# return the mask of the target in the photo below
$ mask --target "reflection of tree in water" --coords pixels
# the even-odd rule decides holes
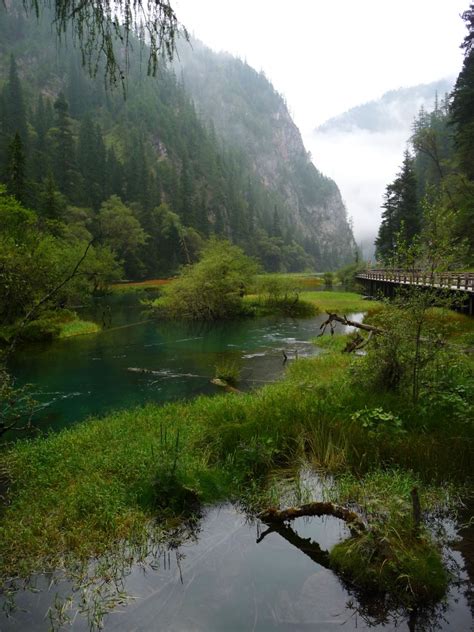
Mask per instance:
[[[444,623],[448,623],[445,616],[449,609],[449,604],[443,602],[409,609],[395,602],[389,595],[363,591],[335,573],[350,597],[345,606],[352,612],[354,617],[360,617],[367,627],[384,626],[391,626],[387,629],[397,629],[406,625],[410,632],[435,632],[442,629]],[[329,552],[321,549],[320,545],[309,538],[302,538],[290,525],[283,523],[277,523],[269,526],[263,533],[257,527],[257,543],[262,542],[265,537],[272,533],[276,533],[319,565],[334,572],[330,564]]]

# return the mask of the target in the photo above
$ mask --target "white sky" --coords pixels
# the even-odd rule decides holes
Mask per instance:
[[[309,146],[309,132],[327,119],[363,102],[380,97],[387,90],[434,81],[444,77],[457,75],[462,65],[462,52],[459,47],[466,31],[459,14],[468,8],[468,0],[175,0],[172,4],[180,20],[190,32],[216,51],[224,50],[244,59],[258,71],[263,70],[278,91],[285,97],[291,113]],[[324,159],[312,142],[310,147],[317,167],[334,178],[339,184],[351,215],[351,193],[344,188],[344,173],[338,173],[337,164],[325,168]],[[393,179],[395,172],[384,174],[385,184]],[[358,214],[354,211],[355,230],[358,234]],[[400,150],[400,164],[404,146]]]

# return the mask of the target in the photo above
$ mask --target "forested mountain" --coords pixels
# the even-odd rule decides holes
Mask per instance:
[[[356,129],[372,132],[386,132],[390,130],[405,129],[411,125],[414,117],[421,107],[427,109],[431,108],[437,94],[441,98],[452,90],[453,84],[452,79],[442,79],[435,82],[402,88],[386,92],[378,99],[354,107],[339,115],[328,120],[314,131],[321,132],[350,132]]]
[[[348,259],[348,255],[354,248],[353,237],[347,222],[345,210],[337,184],[317,171],[304,147],[300,132],[292,120],[283,97],[274,88],[263,73],[258,73],[246,63],[225,53],[215,53],[198,41],[192,41],[192,48],[181,46],[177,68],[185,87],[192,96],[198,111],[205,119],[212,122],[218,136],[231,145],[243,151],[250,162],[253,171],[265,185],[280,197],[280,203],[275,209],[276,222],[289,223],[292,232],[302,238],[305,249],[326,266],[337,266],[340,261]]]
[[[280,96],[276,94],[269,82],[240,61],[226,58],[234,71],[221,86],[220,109],[204,111],[202,93],[209,89],[208,101],[217,101],[217,87],[197,64],[194,77],[188,64],[183,79],[163,63],[156,78],[147,77],[139,46],[130,55],[126,100],[120,89],[106,91],[100,67],[95,80],[82,67],[79,53],[72,44],[58,48],[49,13],[38,22],[35,16],[26,17],[20,3],[1,8],[0,27],[0,174],[10,193],[48,222],[66,224],[70,235],[87,240],[91,237],[109,247],[124,264],[126,276],[136,278],[173,273],[181,263],[194,261],[203,239],[214,233],[240,244],[269,270],[299,270],[311,265],[323,269],[346,263],[353,258],[353,240],[336,184],[320,175],[311,163]],[[241,121],[248,119],[250,134],[242,134]],[[227,123],[217,114],[226,108]],[[189,50],[189,58],[203,51]],[[197,114],[192,98],[199,104]]]
[[[414,121],[411,140],[412,152],[406,151],[402,166],[394,181],[387,186],[383,208],[382,221],[376,242],[377,256],[384,264],[400,266],[414,265],[434,269],[441,267],[445,269],[471,265],[474,260],[474,171],[473,167],[474,91],[474,3],[463,15],[469,32],[464,41],[465,56],[463,66],[451,94],[442,100],[436,100],[433,111],[429,112],[422,107]]]

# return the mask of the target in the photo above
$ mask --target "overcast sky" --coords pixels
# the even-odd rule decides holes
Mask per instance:
[[[462,51],[458,48],[466,31],[460,15],[470,5],[468,0],[304,0],[173,0],[173,5],[181,21],[189,31],[213,49],[227,51],[244,59],[257,70],[263,70],[278,91],[285,97],[292,115],[309,145],[309,132],[327,119],[363,102],[380,97],[385,91],[457,75],[462,65]],[[344,184],[344,173],[338,172],[337,163],[326,161],[327,168],[340,186],[359,235],[357,203],[351,199],[351,192]],[[325,161],[313,142],[310,147],[317,167],[325,172]],[[393,177],[393,161],[386,160],[387,172],[379,175],[388,183]],[[374,204],[380,193],[380,181],[374,192]],[[343,138],[339,150],[344,151]],[[374,185],[369,177],[367,186]]]

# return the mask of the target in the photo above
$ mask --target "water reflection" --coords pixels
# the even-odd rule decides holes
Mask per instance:
[[[72,629],[89,630],[88,615],[94,622],[94,607],[115,606],[115,610],[104,618],[105,631],[156,630],[184,631],[305,630],[330,631],[340,627],[350,630],[469,630],[471,623],[469,605],[461,588],[453,584],[446,604],[422,611],[404,612],[391,609],[385,600],[362,595],[341,581],[327,566],[327,550],[349,534],[343,521],[331,517],[294,520],[292,527],[272,531],[262,538],[262,525],[249,521],[246,515],[229,504],[208,509],[200,522],[183,526],[167,542],[151,547],[142,563],[122,567],[122,576],[115,579],[118,593],[110,589],[114,584],[111,578],[101,594],[88,589],[89,603],[83,614],[74,617]],[[49,629],[45,617],[49,607],[57,621],[65,599],[71,595],[72,584],[64,580],[48,588],[51,577],[37,578],[38,593],[22,592],[17,596],[18,609],[10,620],[0,621],[0,628],[5,631],[22,630],[38,631]],[[70,612],[81,606],[81,594],[75,593],[72,597]],[[134,598],[130,601],[126,599],[125,592]],[[99,595],[104,601],[98,603]]]

